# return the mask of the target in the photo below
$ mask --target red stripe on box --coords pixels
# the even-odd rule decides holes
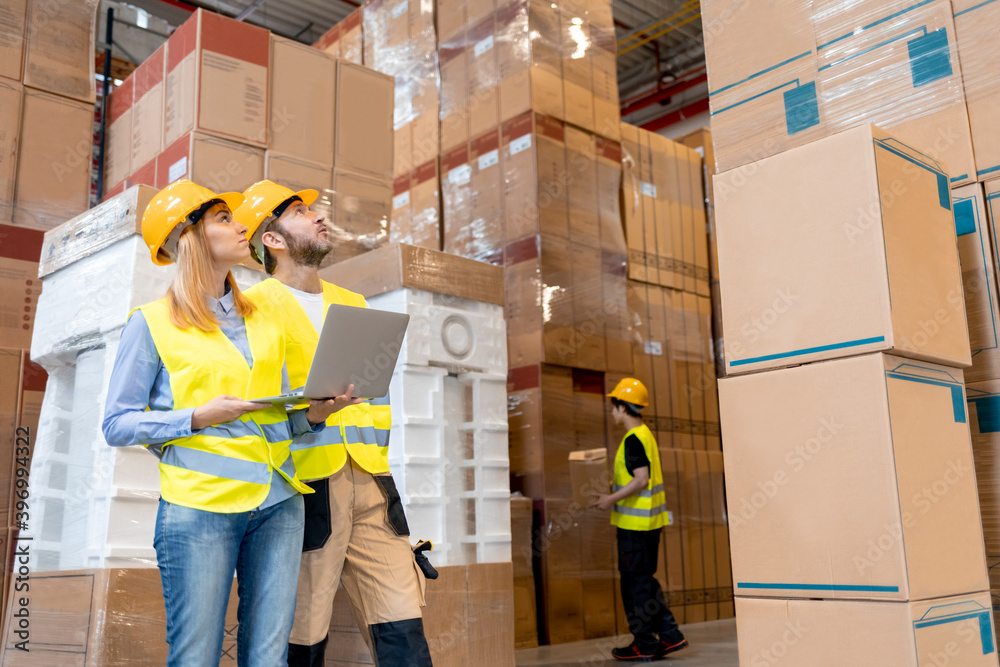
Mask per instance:
[[[540,365],[531,365],[508,370],[507,392],[522,391],[540,387]]]
[[[42,231],[0,224],[0,257],[29,262],[39,262],[43,245],[44,235]]]
[[[26,351],[23,358],[22,379],[22,391],[31,391],[42,392],[45,390],[47,381],[47,373],[41,366],[31,361]]]
[[[565,142],[565,126],[563,122],[559,120],[536,112],[535,116],[537,132],[540,136],[545,136],[560,142]]]
[[[573,369],[572,374],[573,386],[574,392],[598,394],[603,396],[604,392],[605,379],[603,372],[578,369]]]
[[[622,152],[620,143],[597,137],[596,140],[596,151],[598,156],[617,163],[621,163]]]
[[[340,24],[342,27],[342,35],[361,25],[362,16],[361,12],[363,11],[359,7],[346,17],[344,19]]]
[[[210,12],[205,12],[202,19],[201,45],[202,49],[230,57],[266,68],[268,67],[270,38],[268,30]]]
[[[437,160],[435,159],[422,165],[416,169],[413,176],[415,185],[419,185],[429,180],[437,178]]]
[[[504,266],[510,266],[523,262],[533,260],[539,257],[539,236],[531,236],[515,242],[507,246],[504,251]]]
[[[325,51],[328,46],[339,40],[341,32],[340,24],[336,24],[321,36],[312,46],[317,49]]]
[[[198,31],[198,23],[200,15],[204,13],[204,10],[197,10],[191,17],[175,30],[166,43],[167,51],[167,71],[173,71],[187,55],[193,52],[197,43]]]
[[[508,144],[515,139],[531,132],[533,128],[533,112],[529,111],[519,116],[504,123],[502,127],[502,138],[504,145]]]
[[[166,48],[165,45],[159,48],[145,61],[136,69],[133,75],[135,79],[134,100],[139,100],[154,87],[163,81],[164,77],[164,61]]]
[[[468,40],[473,46],[480,41],[494,34],[494,20],[492,14],[475,26],[469,29],[468,34]]]
[[[496,128],[472,140],[471,146],[470,157],[474,159],[487,153],[493,150],[497,150],[500,144],[499,133]]]
[[[190,171],[191,132],[183,136],[168,147],[156,158],[156,183],[154,187],[161,188],[166,187],[169,183],[169,174],[170,166],[183,158],[188,158],[188,166],[185,178]]]
[[[112,124],[122,117],[125,113],[131,109],[133,102],[133,96],[135,77],[134,73],[126,78],[122,85],[117,87],[111,92],[109,106],[108,122]]]
[[[157,164],[158,158],[154,158],[145,165],[134,171],[132,175],[126,179],[125,187],[129,187],[139,184],[143,184],[152,187],[156,187]]]
[[[463,145],[455,148],[447,152],[442,158],[442,172],[447,173],[453,169],[469,162],[469,155],[468,146]]]
[[[497,33],[505,31],[513,25],[520,18],[521,21],[526,23],[528,8],[528,2],[513,2],[504,6],[497,10],[496,14],[497,26],[496,24]]]
[[[393,191],[393,196],[397,196],[409,190],[411,186],[411,179],[409,174],[405,174],[398,177],[394,180]]]

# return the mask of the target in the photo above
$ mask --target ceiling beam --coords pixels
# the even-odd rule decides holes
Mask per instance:
[[[639,126],[649,131],[656,132],[671,125],[709,110],[709,102],[708,97],[704,97],[689,104],[679,109],[654,119]]]
[[[707,82],[707,74],[701,73],[684,80],[678,81],[664,86],[660,86],[648,92],[629,100],[623,100],[621,107],[621,116],[626,116],[654,104],[662,102],[686,90]]]

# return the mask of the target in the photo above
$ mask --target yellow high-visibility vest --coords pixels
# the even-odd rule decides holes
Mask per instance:
[[[296,439],[291,448],[296,469],[302,479],[311,480],[330,476],[344,467],[349,456],[362,469],[372,474],[388,473],[388,441],[391,424],[391,410],[386,398],[347,407],[328,417],[327,427],[317,434],[307,434]],[[282,317],[286,334],[286,363],[291,387],[296,390],[304,385],[318,344],[319,333],[298,301],[285,285],[272,277],[246,290],[245,294],[257,303],[269,301]],[[359,294],[323,281],[323,318],[330,304],[366,307],[365,299]]]
[[[625,462],[625,440],[631,435],[635,435],[643,445],[647,457],[650,463],[649,482],[644,490],[616,502],[612,509],[611,524],[627,530],[644,531],[654,530],[669,525],[669,515],[666,507],[662,473],[656,441],[648,426],[643,424],[628,431],[623,438],[617,450],[614,462],[613,491],[617,491],[632,481],[633,475],[629,474]]]
[[[273,470],[277,470],[300,493],[312,493],[311,489],[298,479],[289,450],[292,438],[290,423],[283,406],[250,412],[234,421],[207,427],[190,436],[169,441],[163,447],[159,467],[162,498],[172,504],[219,513],[245,512],[257,508],[268,496]],[[206,333],[195,327],[180,329],[171,322],[166,298],[140,307],[159,355],[167,371],[175,409],[195,408],[222,394],[248,398],[280,394],[284,352],[281,320],[260,309],[244,323],[254,364],[250,368],[243,355],[219,328]]]

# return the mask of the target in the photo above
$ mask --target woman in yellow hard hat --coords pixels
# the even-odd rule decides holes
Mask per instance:
[[[142,233],[154,265],[177,264],[177,273],[165,297],[133,310],[123,330],[109,386],[103,432],[110,446],[144,445],[159,457],[161,496],[155,527],[154,545],[162,581],[167,617],[168,666],[216,665],[221,654],[225,615],[234,574],[239,585],[238,665],[269,667],[284,663],[293,616],[304,523],[302,494],[312,491],[298,479],[289,451],[293,437],[321,428],[328,415],[353,402],[348,396],[312,403],[308,410],[288,414],[283,407],[246,399],[284,394],[288,389],[284,361],[284,333],[280,319],[242,294],[229,269],[250,257],[246,228],[233,219],[232,211],[244,201],[240,193],[217,194],[188,180],[173,183],[154,197],[143,214]]]
[[[669,523],[657,443],[652,433],[642,420],[642,411],[649,403],[648,391],[640,381],[634,378],[623,378],[609,395],[613,406],[612,417],[617,425],[624,425],[627,430],[617,450],[614,461],[612,494],[599,496],[594,504],[604,510],[611,510],[611,523],[617,527],[617,543],[622,599],[633,640],[630,646],[612,649],[612,657],[625,661],[652,661],[685,647],[687,643],[666,603],[656,575],[661,528]]]

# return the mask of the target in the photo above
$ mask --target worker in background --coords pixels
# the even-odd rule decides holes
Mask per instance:
[[[599,496],[594,504],[602,510],[611,510],[611,524],[617,527],[617,543],[622,599],[633,641],[628,647],[612,649],[612,656],[618,660],[643,662],[657,660],[688,645],[665,601],[662,589],[655,577],[657,566],[661,528],[669,523],[657,444],[652,433],[642,420],[641,411],[649,402],[647,388],[635,378],[623,378],[611,392],[612,416],[616,424],[628,429],[616,452],[613,467],[613,489],[611,494]]]
[[[333,603],[338,586],[342,582],[376,665],[387,667],[432,665],[424,633],[421,610],[425,580],[417,568],[400,499],[389,469],[387,455],[391,416],[387,397],[349,407],[328,419],[325,430],[294,446],[292,453],[297,472],[317,492],[306,498],[306,529],[302,549],[297,604],[288,657],[290,667],[323,665]],[[318,268],[333,247],[323,215],[309,209],[319,194],[314,190],[294,191],[265,179],[245,191],[245,203],[235,211],[236,219],[248,227],[254,256],[271,277],[248,290],[257,300],[270,300],[281,314],[287,334],[287,360],[291,387],[303,387],[316,349],[326,311],[331,304],[368,307],[363,296],[319,279]]]
[[[304,526],[302,493],[312,493],[296,476],[289,453],[293,436],[319,430],[329,415],[352,402],[348,395],[312,404],[307,410],[288,415],[284,408],[246,400],[283,393],[284,335],[280,321],[240,292],[229,269],[250,256],[245,227],[234,220],[230,212],[244,201],[240,193],[217,194],[190,181],[181,179],[155,195],[142,218],[142,234],[155,265],[177,264],[177,273],[165,297],[134,310],[124,327],[110,381],[102,433],[111,446],[145,445],[159,457],[161,495],[155,526],[154,542],[166,609],[169,666],[218,665],[222,649],[225,616],[235,573],[239,587],[238,664],[242,667],[283,665],[294,612],[299,550]]]

